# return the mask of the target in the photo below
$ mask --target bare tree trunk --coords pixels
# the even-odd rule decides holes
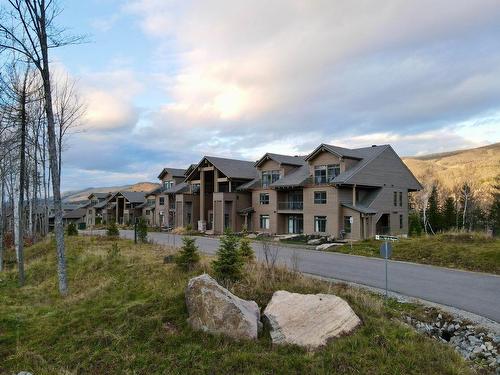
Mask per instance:
[[[4,171],[0,170],[0,272],[3,271],[4,247],[4,230],[5,226],[4,219],[5,215],[4,214],[4,199],[5,195],[4,192],[5,184],[3,172]]]

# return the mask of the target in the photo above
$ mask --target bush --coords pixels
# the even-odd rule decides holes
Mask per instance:
[[[108,224],[107,231],[107,236],[112,237],[117,237],[119,236],[119,232],[118,227],[117,227],[115,222],[113,221],[112,221]]]
[[[78,235],[78,232],[76,224],[72,222],[70,222],[67,227],[67,235],[70,236],[74,236]]]
[[[246,237],[242,237],[240,241],[239,250],[240,256],[247,262],[251,262],[254,260],[255,256],[254,252],[251,246],[250,240]]]
[[[146,221],[145,219],[141,217],[138,221],[137,224],[137,238],[140,242],[145,243],[147,242],[147,234],[148,230]]]
[[[241,278],[244,264],[238,248],[238,238],[229,230],[220,238],[220,245],[216,255],[216,259],[212,263],[215,276],[218,280],[224,282],[231,281],[235,281]]]
[[[182,237],[183,245],[180,250],[178,256],[174,259],[178,267],[185,271],[189,271],[193,269],[195,265],[199,262],[200,258],[199,251],[198,253],[198,248],[195,243],[195,239],[188,237]]]
[[[419,214],[416,212],[412,212],[409,216],[409,235],[412,236],[420,236],[422,232],[422,226]]]

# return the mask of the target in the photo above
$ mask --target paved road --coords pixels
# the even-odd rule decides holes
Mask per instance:
[[[397,261],[389,261],[389,290],[410,297],[414,297],[468,311],[500,323],[500,276],[444,268]],[[291,266],[294,258],[299,271],[323,277],[352,282],[383,289],[385,285],[384,261],[380,259],[327,252],[322,252],[282,246],[278,253],[279,262]],[[147,235],[156,243],[180,246],[181,242],[181,236],[171,234],[154,232]],[[220,241],[216,238],[196,237],[197,244],[202,252],[209,254],[214,254]],[[262,244],[256,242],[252,245],[258,259],[263,259]],[[120,231],[121,236],[127,238],[133,238],[133,231]]]

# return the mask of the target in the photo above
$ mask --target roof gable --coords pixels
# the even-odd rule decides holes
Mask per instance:
[[[362,157],[357,151],[357,149],[349,149],[331,145],[325,144],[321,144],[308,155],[305,158],[306,161],[309,161],[313,159],[318,155],[323,152],[328,152],[339,157],[342,157],[356,159],[362,159]]]
[[[255,167],[258,167],[268,160],[272,160],[280,164],[290,165],[295,166],[301,166],[305,164],[306,163],[304,159],[304,157],[298,156],[294,156],[278,154],[270,153],[266,153],[264,156],[255,163]]]
[[[175,168],[165,167],[167,168],[163,168],[162,172],[158,175],[158,179],[162,179],[166,174],[170,174],[174,177],[184,177],[186,172],[186,170],[184,169]]]
[[[196,167],[192,169],[190,173],[187,177],[188,178],[206,161],[210,163],[227,177],[231,179],[245,179],[249,180],[253,179],[257,177],[257,171],[254,166],[255,162],[234,159],[230,159],[210,156],[205,156],[197,165]]]

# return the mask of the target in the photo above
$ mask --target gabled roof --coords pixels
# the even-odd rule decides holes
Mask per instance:
[[[337,176],[333,179],[332,183],[336,184],[343,183],[347,183],[351,177],[357,173],[373,160],[385,150],[391,146],[387,145],[382,145],[380,146],[374,146],[362,148],[354,149],[351,151],[355,151],[358,156],[360,160],[357,164]]]
[[[294,156],[278,154],[270,153],[266,153],[264,156],[255,163],[255,167],[259,166],[263,163],[268,160],[272,160],[280,164],[290,165],[295,166],[301,166],[305,164],[307,164],[306,163],[303,156]]]
[[[63,216],[64,219],[78,219],[82,218],[87,215],[87,211],[85,208],[82,208],[78,209],[64,213]]]
[[[169,189],[164,190],[162,193],[167,194],[175,194],[180,193],[188,189],[188,184],[185,182],[180,183],[176,184]]]
[[[363,159],[357,151],[361,149],[349,149],[337,146],[325,144],[321,144],[308,155],[305,158],[306,162],[310,160],[320,153],[326,151],[338,156],[339,157],[343,157],[355,159]]]
[[[356,206],[353,205],[348,203],[341,203],[342,206],[346,207],[358,212],[366,214],[376,214],[378,211],[374,209],[367,207],[366,207],[362,205],[356,204]]]
[[[198,168],[205,160],[210,163],[227,177],[230,179],[253,179],[257,177],[257,171],[254,166],[254,162],[234,159],[230,159],[211,156],[205,156],[197,165]],[[196,169],[194,168],[187,177],[191,176]]]
[[[302,186],[309,182],[310,176],[310,172],[309,165],[305,164],[296,170],[286,175],[282,178],[271,184],[270,183],[270,187],[279,188],[291,187]]]
[[[101,192],[93,192],[95,193],[91,193],[88,197],[88,199],[91,199],[92,196],[96,197],[98,199],[103,199],[107,198],[110,194],[111,193]]]
[[[113,196],[109,199],[116,197],[116,195],[120,194],[131,203],[140,203],[144,202],[145,198],[145,196],[149,193],[145,192],[136,192],[124,191],[120,191],[113,194]]]
[[[184,169],[175,168],[165,167],[167,168],[163,168],[162,172],[158,175],[158,179],[162,179],[166,174],[170,174],[174,177],[184,177],[185,175],[186,170]]]
[[[196,168],[198,164],[193,163],[193,164],[190,165],[185,171],[185,172],[184,176],[187,177],[192,171],[192,170]]]

